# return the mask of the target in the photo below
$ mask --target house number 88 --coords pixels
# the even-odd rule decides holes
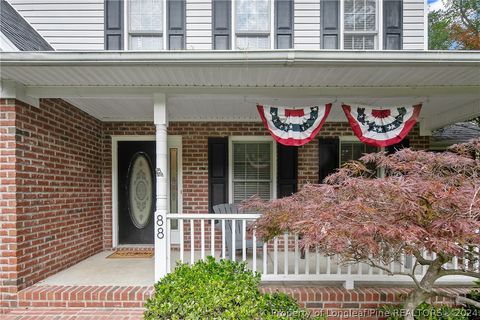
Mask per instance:
[[[159,228],[158,227],[157,234],[157,238],[159,239],[163,239],[164,237],[164,233],[163,224],[164,226],[163,216],[158,214],[156,223]]]

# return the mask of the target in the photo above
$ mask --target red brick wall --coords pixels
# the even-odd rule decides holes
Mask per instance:
[[[238,136],[263,136],[268,135],[262,123],[242,122],[170,122],[168,130],[168,135],[182,135],[183,169],[183,213],[208,213],[208,137]],[[104,123],[103,138],[103,153],[104,217],[104,238],[105,248],[110,248],[112,244],[112,231],[111,164],[111,136],[146,135],[155,135],[155,128],[153,123],[137,122],[110,122]],[[307,183],[318,183],[318,142],[316,140],[299,148],[298,176],[299,188]],[[353,133],[348,123],[326,123],[320,132],[319,137],[351,136]],[[412,131],[409,136],[412,147],[417,148],[424,148],[428,146],[428,137],[418,137],[418,125]]]
[[[8,307],[8,303],[16,298],[17,286],[17,270],[16,266],[17,260],[16,256],[17,246],[16,188],[16,170],[15,151],[16,147],[15,132],[15,124],[16,112],[15,100],[0,99],[0,315],[4,308]]]
[[[7,284],[12,284],[21,289],[31,285],[102,250],[102,235],[103,221],[102,217],[101,142],[102,123],[71,105],[59,99],[41,99],[39,109],[17,101],[14,107],[2,100],[2,117],[14,118],[14,123],[8,119],[6,130],[10,133],[5,138],[11,140],[13,129],[15,141],[9,148],[13,146],[15,154],[15,179],[16,188],[2,197],[15,195],[16,201],[7,203],[7,209],[2,205],[2,221],[6,220],[3,215],[12,212],[8,219],[16,222],[16,230],[9,231],[13,237],[6,238],[2,235],[2,242],[12,241],[11,250],[3,251],[2,255],[14,253],[15,258],[8,260],[9,267],[16,264],[16,273],[11,274]],[[2,162],[6,158],[2,152]],[[2,269],[4,260],[2,256]]]

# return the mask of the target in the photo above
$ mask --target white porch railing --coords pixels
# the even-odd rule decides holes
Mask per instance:
[[[341,282],[347,290],[353,288],[355,282],[382,283],[412,283],[412,279],[405,275],[388,275],[386,271],[362,263],[344,266],[339,263],[339,259],[323,255],[317,248],[313,248],[302,250],[299,245],[299,236],[286,234],[264,243],[257,239],[254,229],[248,226],[260,216],[256,214],[167,214],[167,230],[171,230],[171,224],[175,219],[178,223],[178,243],[172,243],[171,236],[167,237],[167,254],[166,259],[160,259],[161,263],[165,263],[168,272],[172,271],[177,262],[187,263],[191,264],[200,259],[204,259],[208,256],[212,256],[218,259],[225,258],[240,261],[245,261],[250,269],[261,273],[263,281],[312,281],[326,283]],[[383,267],[396,272],[409,272],[415,264],[415,258],[410,256],[402,256],[399,261]],[[458,268],[462,263],[471,270],[480,271],[478,262],[473,264],[467,259],[454,258],[451,262],[446,264],[446,268]],[[445,284],[470,284],[474,279],[470,277],[456,276],[442,277],[438,282]],[[427,266],[418,266],[415,274],[420,278],[426,271]],[[424,254],[426,258],[431,256]]]

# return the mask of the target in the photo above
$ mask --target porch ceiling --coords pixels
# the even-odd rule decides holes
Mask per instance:
[[[295,106],[318,104],[334,101],[389,105],[424,102],[422,117],[430,130],[480,114],[480,52],[453,52],[321,51],[309,51],[287,50],[283,51],[225,52],[220,51],[146,52],[27,52],[1,53],[1,81],[10,80],[22,85],[24,94],[31,98],[63,98],[101,120],[123,121],[128,120],[151,120],[153,116],[153,94],[157,92],[167,93],[168,98],[168,109],[171,121],[259,121],[254,106],[256,102]],[[335,107],[328,121],[346,121],[340,109]]]

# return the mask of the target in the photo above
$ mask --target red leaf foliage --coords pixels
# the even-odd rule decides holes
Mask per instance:
[[[324,184],[307,185],[294,195],[282,199],[267,201],[253,198],[245,202],[245,208],[258,210],[263,214],[256,224],[257,232],[264,240],[287,232],[296,233],[302,235],[302,246],[316,246],[328,255],[339,254],[346,261],[367,261],[372,258],[385,263],[398,259],[400,253],[415,254],[425,250],[446,256],[462,255],[465,245],[480,246],[480,210],[480,162],[477,157],[480,152],[480,138],[463,145],[457,145],[445,152],[439,153],[404,149],[391,155],[379,153],[365,155],[357,162],[349,163],[327,178]],[[366,168],[373,165],[386,173],[381,177],[376,177],[375,173]]]

